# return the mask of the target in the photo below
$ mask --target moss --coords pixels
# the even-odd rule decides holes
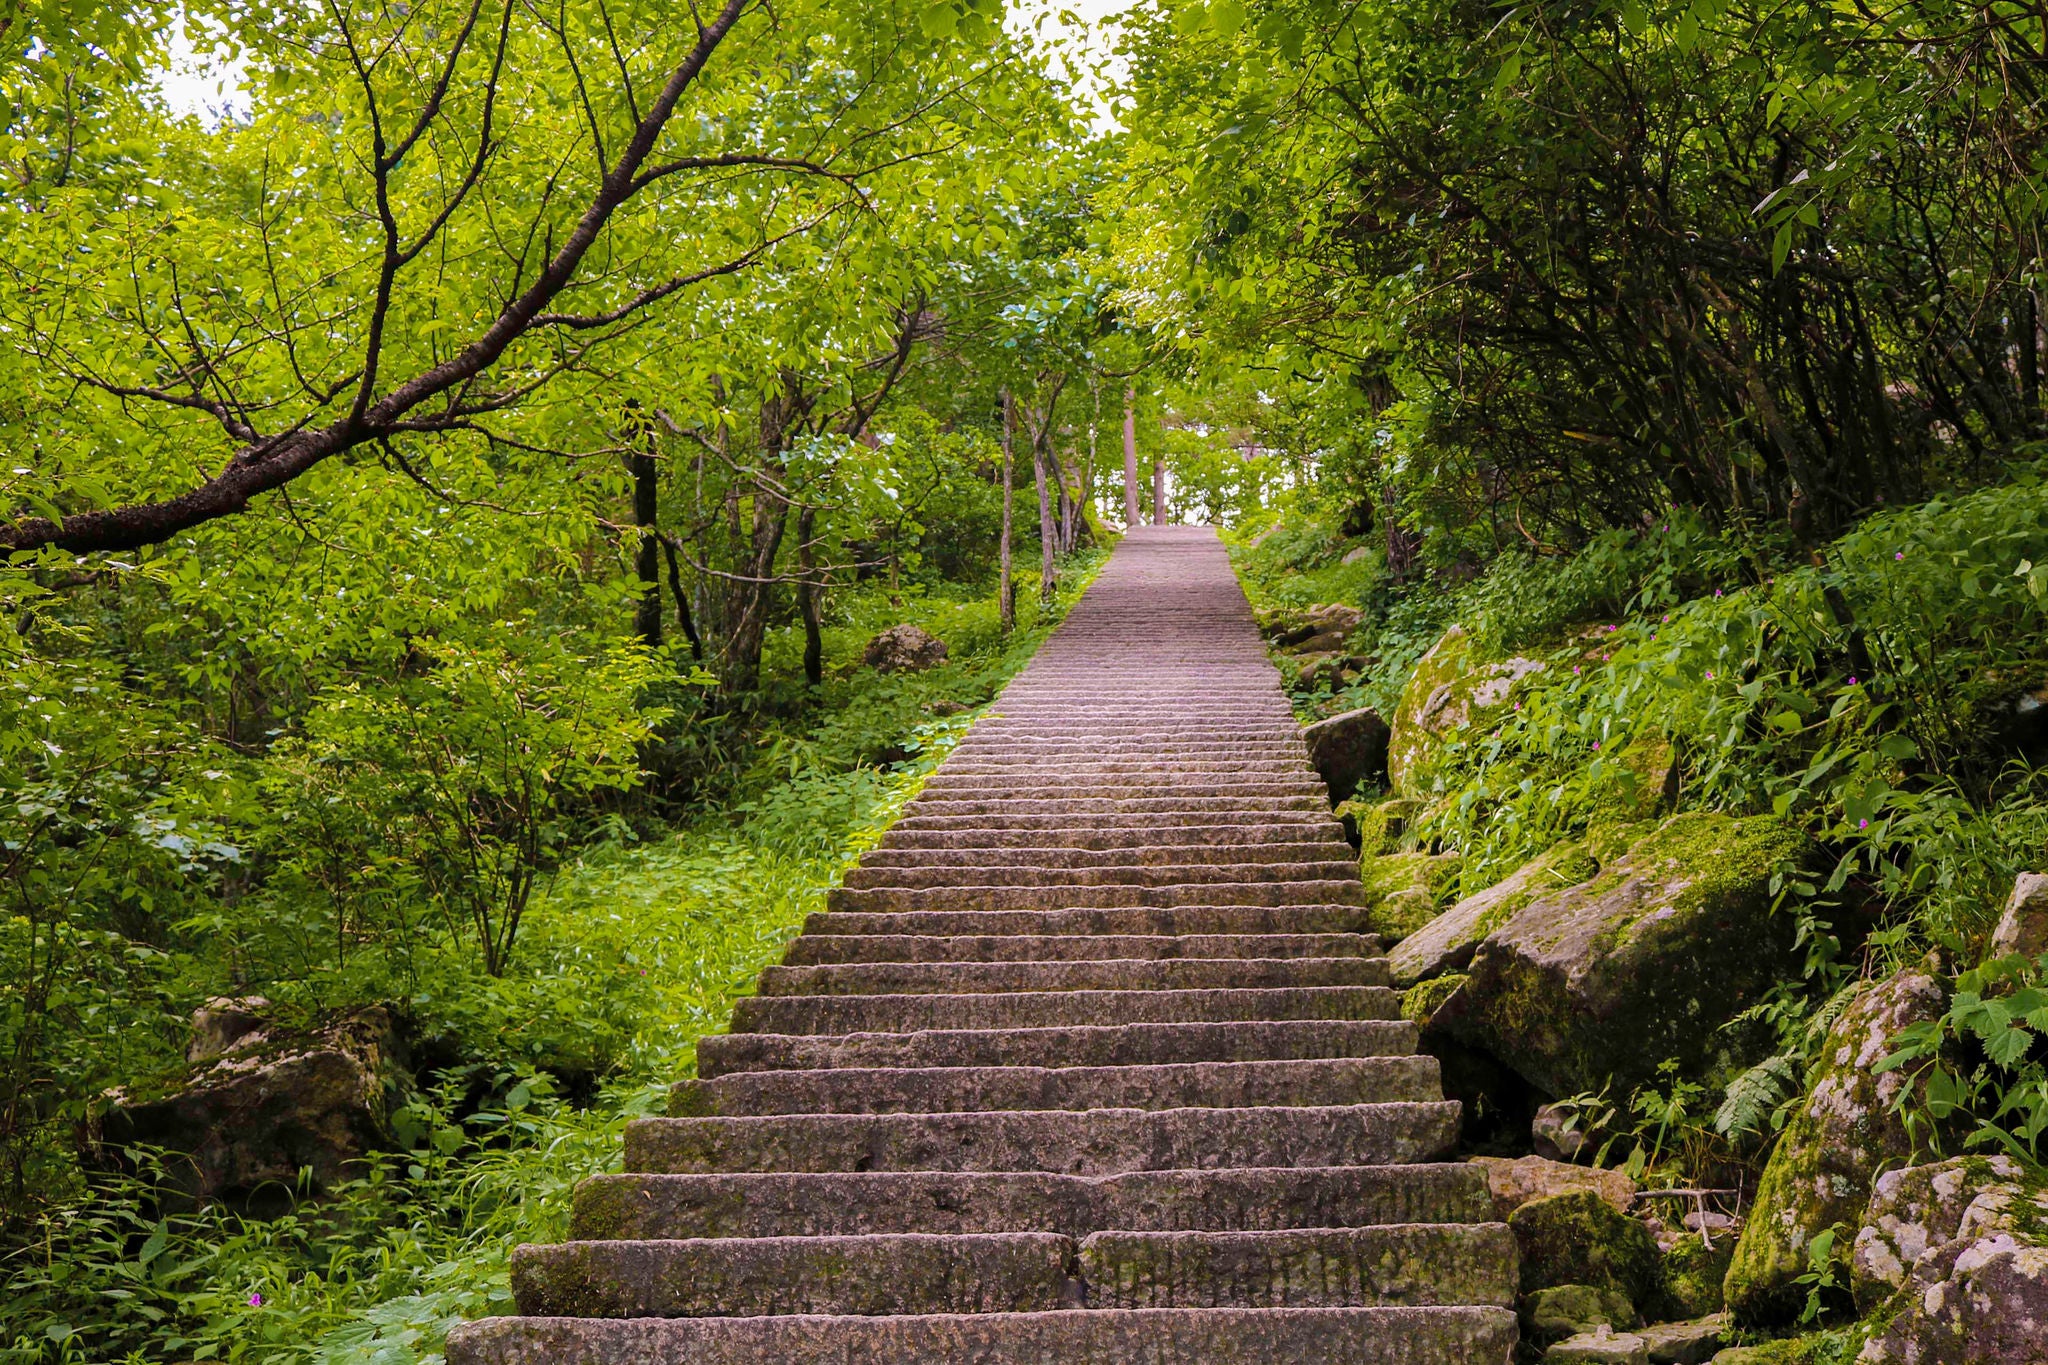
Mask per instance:
[[[1456,886],[1456,880],[1464,863],[1455,854],[1435,855],[1411,852],[1365,857],[1360,866],[1368,897],[1368,925],[1390,945],[1424,926],[1439,913]]]
[[[1639,1312],[1652,1317],[1662,1309],[1664,1296],[1661,1257],[1649,1230],[1639,1221],[1620,1212],[1594,1192],[1580,1191],[1531,1201],[1514,1210],[1508,1220],[1521,1254],[1521,1286],[1524,1294],[1568,1284],[1608,1287],[1626,1295]]]
[[[1581,843],[1567,841],[1556,845],[1513,875],[1522,879],[1523,884],[1488,908],[1476,923],[1474,933],[1479,939],[1488,936],[1532,902],[1562,889],[1588,881],[1599,874],[1599,864]]]
[[[1672,1311],[1681,1318],[1697,1318],[1720,1312],[1724,1306],[1723,1281],[1734,1253],[1735,1239],[1725,1234],[1719,1237],[1710,1249],[1696,1234],[1687,1234],[1662,1255],[1665,1285]]]
[[[1392,798],[1375,802],[1347,801],[1338,808],[1338,816],[1353,828],[1361,853],[1367,857],[1390,854],[1400,851],[1402,838],[1418,807],[1418,803],[1404,798]]]
[[[1402,997],[1402,1017],[1426,1028],[1437,1009],[1468,979],[1464,974],[1448,974],[1423,981],[1410,988]]]

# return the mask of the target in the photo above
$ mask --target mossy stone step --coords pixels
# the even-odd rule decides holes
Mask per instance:
[[[1389,985],[1389,972],[1383,958],[1342,957],[1281,959],[1203,959],[1169,958],[1048,961],[1008,961],[868,962],[767,968],[759,975],[759,997],[884,995],[1094,991],[1156,991]]]
[[[997,1111],[1338,1106],[1392,1102],[1426,1103],[1441,1099],[1441,1079],[1435,1057],[1417,1056],[1089,1067],[944,1067],[761,1071],[679,1082],[672,1088],[668,1113],[675,1117],[730,1117],[799,1114],[921,1114]]]
[[[973,850],[1015,848],[1037,852],[1074,851],[1091,854],[1106,854],[1122,850],[1194,846],[1206,848],[1297,845],[1331,850],[1327,856],[1343,857],[1350,848],[1335,821],[1312,815],[1281,824],[1080,826],[1034,829],[997,829],[978,826],[960,829],[906,829],[898,825],[885,834],[876,852]]]
[[[1040,1171],[1087,1175],[1220,1166],[1293,1167],[1396,1164],[1437,1160],[1456,1146],[1459,1104],[1442,1101],[1318,1107],[1057,1111],[860,1115],[812,1114],[730,1118],[651,1118],[630,1122],[625,1133],[626,1169],[646,1173],[935,1171]]]
[[[1059,869],[1057,877],[1048,877],[1046,868],[1007,861],[971,866],[861,866],[847,872],[843,884],[850,889],[933,889],[959,885],[1040,888],[1050,879],[1066,889],[1111,886],[1165,887],[1190,885],[1342,880],[1356,866],[1352,860],[1200,861],[1186,855],[1180,861],[1157,865],[1129,864]]]
[[[1024,869],[1043,880],[1067,880],[1074,871],[1147,867],[1186,867],[1254,864],[1267,866],[1356,865],[1356,855],[1340,840],[1316,841],[1297,839],[1264,843],[1197,844],[1193,843],[1139,844],[1108,848],[1061,846],[1018,847],[997,844],[954,848],[909,848],[882,846],[862,858],[858,869],[865,875],[883,869],[960,873],[964,870],[1002,867]]]
[[[1226,904],[1269,906],[1297,904],[1366,904],[1366,892],[1356,878],[1270,882],[1213,882],[1157,886],[1114,885],[1079,887],[1037,885],[1019,886],[952,886],[925,888],[834,888],[827,896],[828,908],[836,911],[1057,909],[1084,906],[1160,906]]]
[[[1201,1308],[1307,1308],[1385,1305],[1485,1305],[1510,1308],[1517,1298],[1516,1248],[1512,1231],[1503,1223],[1470,1225],[1431,1223],[1344,1229],[1312,1229],[1251,1232],[1099,1232],[1088,1237],[1080,1247],[1078,1270],[1090,1309]]]
[[[969,817],[999,826],[1017,817],[1052,816],[1068,819],[1120,814],[1158,819],[1179,818],[1189,821],[1196,815],[1254,820],[1292,811],[1328,817],[1328,799],[1322,794],[1274,795],[1269,796],[1177,794],[1150,796],[1091,796],[1061,789],[1046,796],[1006,795],[920,797],[906,808],[904,818],[914,820],[940,816]]]
[[[697,1047],[698,1077],[708,1079],[745,1072],[847,1068],[1064,1067],[1145,1066],[1178,1063],[1286,1061],[1411,1055],[1415,1050],[1418,1029],[1406,1020],[1390,1019],[1138,1024],[1083,1027],[945,1030],[819,1036],[743,1033],[706,1037]]]
[[[1260,959],[1371,958],[1380,956],[1380,943],[1375,935],[1353,933],[1202,935],[1014,935],[992,934],[958,936],[841,934],[805,934],[793,941],[783,960],[786,967],[857,963],[1076,961],[1120,959]]]
[[[733,1031],[800,1034],[837,1034],[971,1028],[1050,1028],[1079,1025],[1309,1019],[1391,1019],[1399,1017],[1400,996],[1382,987],[1308,987],[1287,989],[1025,992],[964,995],[753,997],[737,1002]]]
[[[613,1174],[589,1177],[575,1187],[570,1234],[577,1239],[814,1236],[901,1232],[1055,1232],[1078,1238],[1099,1231],[1245,1231],[1356,1227],[1398,1223],[1482,1223],[1496,1217],[1483,1170],[1467,1162],[1371,1167],[1149,1171],[1097,1178],[1034,1172],[743,1173],[710,1175]]]
[[[842,1365],[868,1361],[898,1365],[927,1362],[966,1365],[1271,1365],[1507,1365],[1517,1331],[1512,1311],[1484,1307],[1431,1308],[1111,1310],[1000,1314],[591,1319],[569,1318],[496,1318],[460,1325],[447,1338],[448,1365]]]

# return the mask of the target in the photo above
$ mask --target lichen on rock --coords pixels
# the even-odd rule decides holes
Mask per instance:
[[[1396,792],[1407,797],[1422,794],[1443,746],[1455,733],[1481,721],[1507,703],[1517,681],[1546,667],[1540,660],[1519,656],[1493,660],[1474,658],[1470,636],[1460,627],[1452,626],[1416,664],[1392,721],[1387,756],[1389,779]]]
[[[1444,901],[1453,893],[1463,863],[1459,855],[1410,852],[1364,857],[1361,863],[1361,876],[1366,888],[1369,928],[1389,944],[1396,943],[1435,919]]]
[[[1492,886],[1465,897],[1402,940],[1388,956],[1395,983],[1405,985],[1448,972],[1462,971],[1469,963],[1480,942],[1534,900],[1591,878],[1600,870],[1582,844],[1570,841],[1559,843]]]
[[[1524,1294],[1568,1284],[1603,1286],[1625,1294],[1640,1314],[1654,1315],[1664,1306],[1660,1255],[1648,1229],[1638,1220],[1619,1212],[1596,1192],[1578,1191],[1524,1203],[1508,1219],[1521,1255],[1521,1285]]]

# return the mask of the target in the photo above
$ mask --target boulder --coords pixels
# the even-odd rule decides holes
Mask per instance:
[[[1593,877],[1599,868],[1580,843],[1565,842],[1557,845],[1492,886],[1465,897],[1402,940],[1389,954],[1390,969],[1397,984],[1405,985],[1445,973],[1463,971],[1471,961],[1479,943],[1534,900]]]
[[[1647,1342],[1638,1335],[1602,1327],[1591,1333],[1574,1336],[1551,1346],[1542,1358],[1546,1365],[1648,1365]]]
[[[1277,612],[1263,619],[1261,624],[1275,647],[1283,650],[1320,651],[1339,649],[1363,620],[1364,611],[1346,604],[1318,604],[1303,610]],[[1325,643],[1310,644],[1320,639]]]
[[[1852,1256],[1852,1288],[1858,1308],[1870,1313],[1904,1286],[1921,1255],[1956,1238],[1971,1207],[1986,1193],[2009,1190],[2024,1176],[2021,1166],[2009,1156],[1967,1157],[1891,1170],[1878,1177],[1855,1238]]]
[[[944,663],[948,657],[945,643],[914,624],[904,623],[889,628],[876,635],[867,646],[864,656],[865,664],[882,673],[922,671]]]
[[[314,1195],[360,1173],[369,1152],[392,1145],[391,1113],[410,1086],[404,1050],[388,1010],[373,1006],[311,1032],[289,1031],[254,1014],[248,1001],[212,1001],[195,1015],[192,1047],[203,1063],[171,1091],[158,1098],[135,1100],[117,1091],[95,1124],[89,1158],[99,1165],[119,1166],[123,1149],[142,1144],[175,1154],[165,1164],[172,1183],[194,1202],[222,1202],[262,1217],[287,1211],[300,1187],[301,1171],[309,1172]],[[208,1051],[230,1033],[233,1039],[217,1051]]]
[[[1910,1280],[1894,1301],[1897,1310],[1888,1325],[1864,1345],[1857,1365],[2039,1365],[2048,1358],[2048,1246],[2033,1236],[1998,1230],[1982,1236],[1963,1236],[1921,1256]],[[2043,1211],[2036,1209],[2029,1222],[2038,1228]]]
[[[1405,991],[1402,998],[1402,1016],[1427,1031],[1437,1010],[1443,1002],[1463,984],[1464,978],[1461,974],[1432,978],[1419,983]]]
[[[1403,798],[1390,798],[1373,803],[1355,799],[1340,803],[1335,813],[1346,827],[1347,835],[1364,856],[1376,856],[1400,851],[1400,844],[1409,823],[1420,808],[1419,803]]]
[[[1531,1201],[1520,1206],[1507,1218],[1520,1252],[1520,1281],[1523,1294],[1567,1284],[1602,1286],[1626,1295],[1639,1314],[1663,1307],[1661,1262],[1654,1240],[1641,1222],[1619,1211],[1598,1194],[1584,1190]]]
[[[1664,1280],[1669,1305],[1674,1312],[1690,1318],[1722,1313],[1725,1306],[1723,1284],[1736,1247],[1736,1233],[1709,1233],[1710,1243],[1694,1231],[1677,1236],[1663,1251]]]
[[[1945,1006],[1944,991],[1931,976],[1908,973],[1859,988],[1832,1026],[1811,1074],[1809,1091],[1794,1107],[1762,1174],[1724,1286],[1728,1305],[1742,1323],[1786,1323],[1800,1314],[1807,1291],[1793,1282],[1808,1269],[1808,1244],[1837,1223],[1856,1224],[1870,1198],[1880,1170],[1904,1161],[1912,1151],[1911,1139],[1890,1106],[1910,1080],[1904,1069],[1873,1075],[1874,1065],[1894,1050],[1897,1037],[1907,1026],[1939,1017]]]
[[[1360,868],[1368,899],[1367,925],[1388,944],[1396,943],[1436,918],[1442,905],[1454,888],[1463,863],[1457,854],[1432,855],[1421,851],[1363,857]]]
[[[1628,1212],[1636,1196],[1637,1184],[1623,1171],[1566,1164],[1536,1156],[1514,1158],[1479,1156],[1468,1159],[1485,1170],[1497,1218],[1504,1222],[1523,1204],[1567,1194],[1590,1193],[1600,1198],[1619,1214]]]
[[[189,1037],[186,1051],[187,1061],[195,1064],[221,1055],[264,1027],[265,1020],[272,1008],[271,1001],[261,996],[219,997],[210,999],[191,1015]]]
[[[1522,1297],[1520,1317],[1523,1335],[1528,1342],[1541,1347],[1575,1335],[1591,1333],[1604,1326],[1628,1330],[1637,1327],[1640,1317],[1626,1295],[1608,1286],[1563,1285],[1535,1291]]]
[[[1991,939],[1989,954],[1993,958],[2017,954],[2033,959],[2048,952],[2048,874],[2024,873],[2017,878],[2007,905]]]
[[[1481,722],[1505,704],[1516,681],[1545,667],[1539,660],[1517,656],[1493,661],[1474,657],[1470,639],[1461,627],[1452,626],[1416,664],[1392,720],[1388,754],[1389,778],[1400,795],[1419,796],[1426,792],[1429,775],[1445,742],[1467,727]]]
[[[1538,1108],[1532,1120],[1531,1133],[1532,1144],[1537,1157],[1559,1162],[1573,1162],[1592,1145],[1592,1137],[1583,1127],[1584,1115],[1577,1107],[1561,1104],[1547,1104]]]
[[[1635,1329],[1635,1333],[1645,1341],[1649,1365],[1703,1365],[1712,1360],[1719,1351],[1730,1322],[1725,1314],[1716,1313],[1691,1320],[1661,1324]]]
[[[1328,786],[1334,802],[1350,797],[1363,783],[1384,780],[1389,727],[1373,709],[1361,708],[1324,719],[1304,728],[1302,735],[1313,765]]]
[[[1781,821],[1698,812],[1671,817],[1584,883],[1532,900],[1481,941],[1472,957],[1465,986],[1439,1009],[1435,1023],[1514,1067],[1542,1092],[1563,1096],[1612,1086],[1620,1093],[1655,1077],[1661,1063],[1674,1059],[1691,1075],[1732,1069],[1750,1059],[1722,1026],[1797,970],[1793,917],[1773,912],[1772,876],[1783,866],[1810,863],[1815,847],[1805,835]]]

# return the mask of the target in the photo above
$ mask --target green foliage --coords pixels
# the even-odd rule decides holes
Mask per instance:
[[[1915,1024],[1900,1032],[1895,1051],[1877,1063],[1880,1073],[1906,1068],[1908,1081],[1893,1104],[1915,1139],[1938,1154],[1951,1142],[1966,1148],[1995,1148],[2037,1169],[2044,1164],[2043,1135],[2048,1132],[2048,958],[2033,962],[2017,956],[1990,961],[1959,976],[1947,1010],[1939,1019]]]

